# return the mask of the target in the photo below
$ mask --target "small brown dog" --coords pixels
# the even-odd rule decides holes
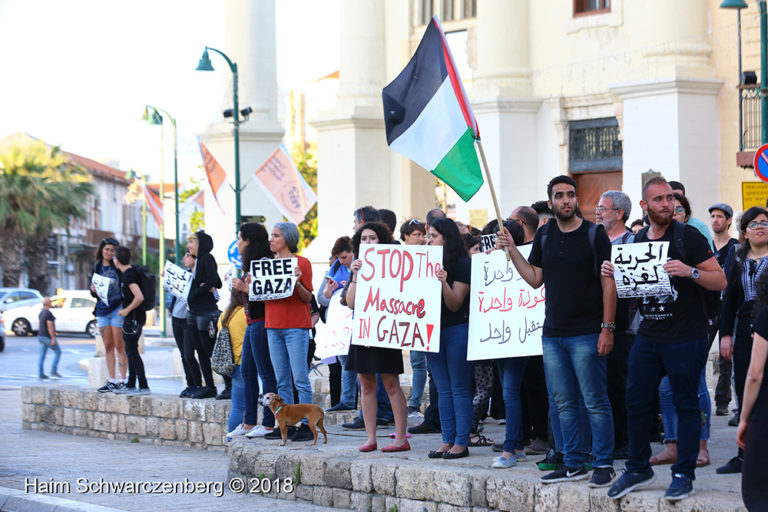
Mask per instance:
[[[266,393],[259,399],[259,403],[264,406],[269,407],[276,419],[281,432],[282,440],[280,446],[285,446],[287,439],[287,433],[288,427],[293,425],[305,418],[307,418],[314,437],[313,443],[310,446],[316,445],[318,435],[316,427],[318,427],[324,436],[324,443],[327,444],[327,434],[323,424],[324,418],[324,413],[321,407],[314,404],[285,404],[283,398],[275,393]]]

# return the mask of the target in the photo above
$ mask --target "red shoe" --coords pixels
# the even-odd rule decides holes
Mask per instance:
[[[399,445],[391,444],[381,449],[382,452],[393,452],[408,451],[412,449],[408,441],[406,440],[403,444]]]
[[[359,451],[362,452],[369,452],[377,450],[377,443],[374,442],[373,444],[366,444],[359,447]]]

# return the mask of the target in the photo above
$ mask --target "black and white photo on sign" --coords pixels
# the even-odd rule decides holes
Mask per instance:
[[[488,250],[492,250],[496,248],[496,242],[497,234],[490,234],[488,235],[481,235],[481,252],[487,252]]]
[[[672,293],[668,273],[662,268],[666,261],[669,248],[669,241],[617,245],[612,246],[611,261],[614,266],[614,277],[617,289],[618,297],[623,298],[669,295]]]
[[[264,300],[275,300],[290,297],[293,293],[296,283],[295,270],[298,265],[298,258],[284,258],[253,260],[251,264],[251,282],[249,290],[249,300],[253,301]]]
[[[187,292],[187,288],[192,278],[192,273],[180,267],[169,261],[166,260],[163,277],[163,286],[170,291],[171,294],[178,298],[184,298]]]
[[[102,301],[104,304],[108,304],[109,288],[113,281],[113,279],[108,278],[94,272],[92,279],[92,283],[95,289],[98,299]]]

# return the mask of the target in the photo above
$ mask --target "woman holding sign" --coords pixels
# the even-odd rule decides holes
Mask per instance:
[[[119,314],[122,298],[120,282],[121,278],[121,273],[114,264],[115,252],[120,243],[114,238],[104,238],[98,247],[94,264],[92,275],[98,275],[111,280],[108,291],[107,302],[99,298],[94,311],[105,348],[108,379],[107,383],[96,391],[103,392],[111,392],[125,387],[128,364],[122,332],[123,318]],[[120,368],[121,380],[116,379],[115,364],[115,354]],[[97,298],[95,286],[91,283],[91,294]]]
[[[287,298],[265,301],[265,323],[271,360],[276,374],[278,394],[289,404],[294,404],[294,397],[291,376],[298,393],[300,403],[312,403],[313,399],[309,378],[309,369],[307,363],[309,344],[309,335],[312,324],[309,304],[312,299],[312,269],[309,260],[295,254],[298,250],[299,234],[296,224],[288,222],[278,222],[273,228],[270,240],[270,248],[277,259],[298,258],[298,265],[295,270],[296,283],[292,295]],[[313,439],[313,435],[307,424],[305,419],[298,430],[290,437],[291,441],[307,441]],[[264,437],[278,440],[282,436],[277,428]]]
[[[410,445],[406,438],[407,415],[406,400],[399,382],[399,376],[404,370],[401,350],[376,347],[369,347],[352,344],[350,348],[345,369],[357,372],[361,388],[361,398],[363,418],[368,439],[359,449],[362,453],[377,450],[376,427],[377,401],[376,396],[377,381],[376,374],[380,374],[392,407],[396,430],[394,442],[383,448],[381,452],[396,452],[410,450]],[[393,239],[388,227],[381,223],[375,222],[366,224],[356,232],[353,238],[354,253],[359,257],[361,244],[393,244]],[[347,305],[354,310],[358,274],[362,266],[362,260],[356,259],[351,265],[351,272],[344,297]]]
[[[242,279],[234,278],[232,282],[233,287],[243,293],[243,297],[247,324],[242,350],[240,368],[244,389],[243,422],[227,434],[228,438],[242,434],[249,438],[263,436],[273,431],[275,422],[274,415],[268,407],[264,407],[262,425],[257,425],[259,390],[259,376],[263,385],[261,393],[277,392],[277,382],[271,360],[265,325],[265,303],[261,301],[249,301],[248,297],[250,274],[246,273]],[[269,242],[269,236],[265,227],[258,223],[244,223],[238,232],[237,247],[241,257],[243,269],[250,269],[252,261],[273,258]]]
[[[468,456],[469,437],[473,419],[473,405],[472,382],[475,366],[467,358],[470,278],[471,280],[471,264],[457,226],[453,220],[445,218],[435,220],[429,227],[429,245],[443,246],[443,268],[436,274],[442,284],[440,352],[427,354],[427,363],[438,390],[440,416],[443,444],[436,450],[429,452],[428,458],[456,459]]]

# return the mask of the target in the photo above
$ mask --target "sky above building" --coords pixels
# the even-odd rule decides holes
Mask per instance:
[[[225,2],[220,0],[178,0],[117,2],[100,0],[0,0],[0,46],[3,50],[3,77],[0,81],[0,138],[20,130],[71,152],[155,176],[160,171],[160,128],[147,125],[140,119],[146,104],[165,109],[176,118],[178,127],[180,181],[184,181],[201,164],[196,137],[209,124],[220,120],[222,106],[231,98],[231,74],[222,60],[212,54],[213,74],[194,71],[205,45],[225,50]],[[338,69],[339,55],[338,40],[339,0],[280,0],[276,2],[278,87],[286,91]],[[166,130],[166,180],[172,179],[172,142],[169,125]]]

